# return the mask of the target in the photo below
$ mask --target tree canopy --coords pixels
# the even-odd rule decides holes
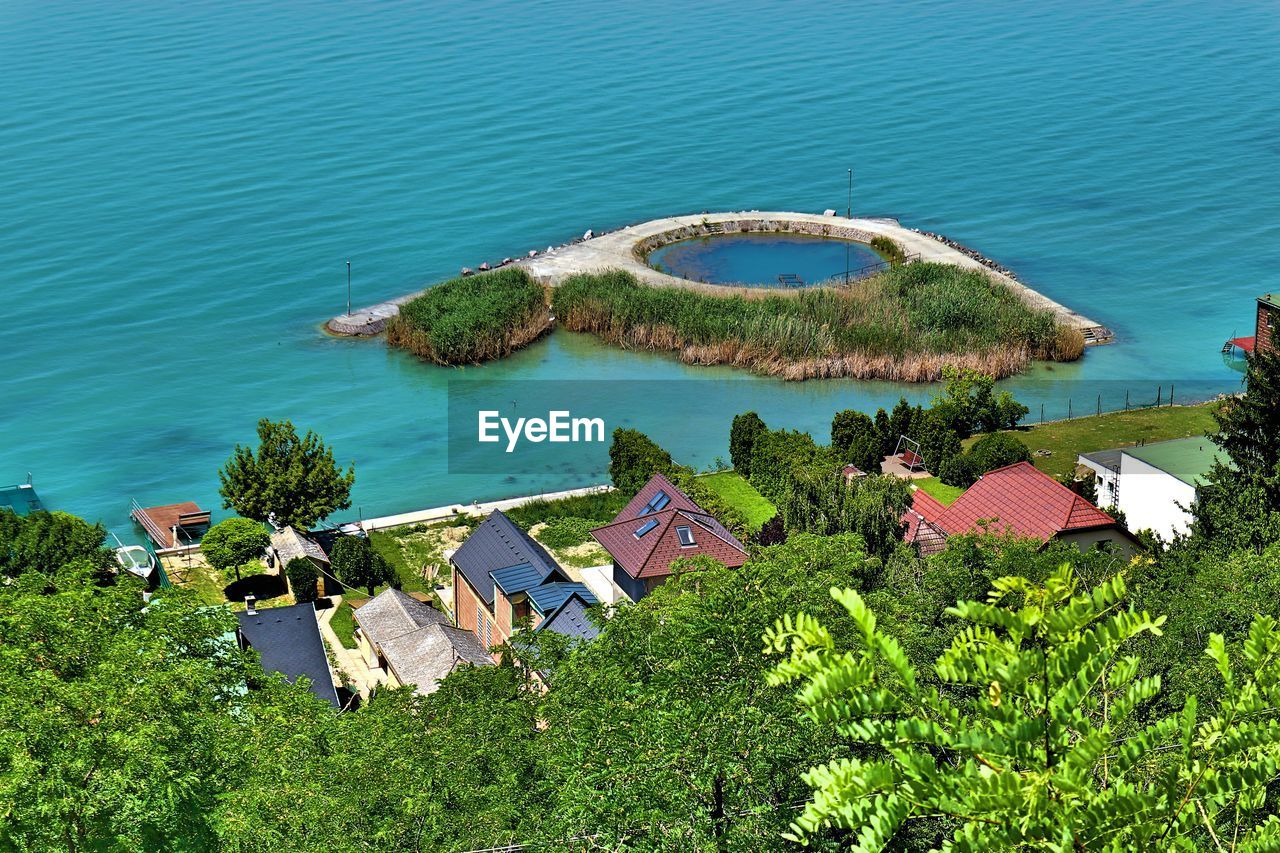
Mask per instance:
[[[201,539],[200,551],[212,567],[221,571],[234,571],[238,580],[241,568],[252,560],[262,557],[265,550],[271,543],[271,539],[261,522],[239,517],[233,517],[224,520],[210,528]]]
[[[246,518],[306,529],[336,511],[350,507],[350,492],[355,480],[354,465],[343,471],[335,463],[332,450],[311,430],[300,437],[291,421],[274,422],[264,418],[257,425],[258,449],[237,445],[230,459],[218,473],[224,505]]]

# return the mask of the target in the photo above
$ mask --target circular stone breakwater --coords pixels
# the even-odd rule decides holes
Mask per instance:
[[[982,271],[1009,287],[1032,308],[1051,311],[1061,323],[1081,330],[1088,346],[1112,341],[1111,330],[1026,286],[997,262],[942,236],[907,228],[894,219],[847,218],[825,213],[743,211],[695,214],[647,221],[602,234],[588,233],[567,244],[503,263],[519,264],[541,283],[554,287],[573,274],[616,269],[627,271],[641,281],[654,286],[690,288],[721,295],[737,292],[761,292],[761,288],[739,288],[723,285],[709,285],[665,274],[647,265],[647,254],[662,246],[686,239],[738,233],[771,233],[798,234],[848,240],[869,245],[875,237],[886,237],[898,243],[910,259],[946,263]],[[326,326],[332,334],[367,337],[384,331],[388,319],[399,312],[400,306],[426,291],[419,291],[332,318]],[[780,287],[770,293],[797,293],[798,289]]]

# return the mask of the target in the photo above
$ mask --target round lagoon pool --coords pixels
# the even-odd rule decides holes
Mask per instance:
[[[693,238],[671,243],[655,250],[647,256],[647,263],[656,270],[674,276],[706,283],[760,287],[788,285],[779,276],[796,277],[808,287],[844,274],[846,269],[855,272],[883,259],[869,247],[853,241],[804,235],[775,233],[746,233]],[[790,286],[796,286],[795,279],[790,279]]]

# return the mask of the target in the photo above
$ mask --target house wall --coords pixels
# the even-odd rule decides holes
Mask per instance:
[[[457,627],[469,630],[479,638],[483,639],[479,629],[483,626],[477,625],[477,606],[483,611],[487,610],[477,593],[455,567],[453,571],[453,584],[455,607],[455,615]]]
[[[613,569],[613,579],[615,583],[632,602],[638,602],[649,591],[644,581],[632,578],[622,567],[614,562]]]
[[[1190,506],[1196,496],[1194,487],[1128,454],[1124,454],[1121,460],[1119,509],[1124,513],[1130,530],[1151,529],[1164,540],[1169,540],[1176,534],[1189,530],[1190,516],[1181,506]]]
[[[1081,551],[1086,552],[1104,545],[1110,546],[1115,553],[1127,562],[1136,554],[1137,550],[1131,539],[1120,528],[1106,528],[1082,531],[1071,531],[1060,534],[1057,539],[1071,544]]]
[[[1102,508],[1118,505],[1119,476],[1117,472],[1093,462],[1080,455],[1077,460],[1080,465],[1088,468],[1095,473],[1097,489],[1097,506]]]
[[[368,666],[376,669],[379,665],[376,650],[373,645],[368,639],[361,628],[357,627],[355,633],[358,643],[358,650]]]
[[[494,611],[494,628],[492,632],[492,643],[497,644],[509,639],[513,632],[511,620],[511,601],[500,589],[495,586]]]
[[[1257,306],[1256,341],[1256,351],[1280,352],[1280,310],[1260,301]]]

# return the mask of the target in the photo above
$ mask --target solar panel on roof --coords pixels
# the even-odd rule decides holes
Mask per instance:
[[[635,538],[639,539],[659,525],[657,519],[651,519],[639,527],[634,533]]]

